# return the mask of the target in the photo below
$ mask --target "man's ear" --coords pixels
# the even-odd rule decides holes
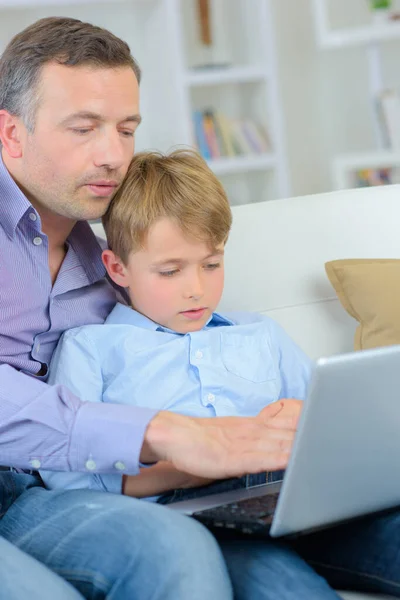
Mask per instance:
[[[12,115],[5,110],[0,110],[0,138],[4,151],[12,158],[21,158],[22,154],[21,133],[21,129],[23,125],[20,119],[14,115]]]
[[[121,287],[128,287],[127,280],[127,270],[122,260],[111,250],[107,249],[102,252],[102,260],[105,267],[109,276],[115,283]]]

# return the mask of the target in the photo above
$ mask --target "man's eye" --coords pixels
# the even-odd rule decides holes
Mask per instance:
[[[205,269],[208,270],[215,270],[220,267],[220,263],[211,263],[206,265],[205,264]]]
[[[83,135],[90,132],[92,130],[89,128],[73,128],[72,130],[73,132],[78,134],[79,135]]]
[[[160,276],[165,277],[171,277],[178,273],[180,271],[177,269],[174,270],[164,271],[159,272]]]
[[[125,137],[134,137],[135,133],[135,131],[127,130],[122,130],[120,133]]]

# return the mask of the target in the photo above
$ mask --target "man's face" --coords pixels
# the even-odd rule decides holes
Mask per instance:
[[[130,67],[114,68],[95,68],[87,66],[73,67],[50,63],[43,68],[39,88],[39,103],[36,113],[34,133],[29,133],[23,126],[21,131],[22,155],[18,170],[17,181],[38,211],[62,216],[72,220],[95,219],[103,215],[125,175],[134,152],[134,133],[139,121],[139,87],[134,73]]]
[[[132,306],[138,311],[157,323],[180,333],[197,331],[203,328],[218,305],[223,291],[224,275],[223,258],[224,248],[223,244],[213,250],[204,242],[186,238],[179,227],[168,218],[157,221],[151,228],[148,234],[145,248],[130,255],[125,271],[125,286],[128,287]]]

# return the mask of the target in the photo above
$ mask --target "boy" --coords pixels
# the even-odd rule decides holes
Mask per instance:
[[[130,307],[118,303],[103,325],[90,325],[67,331],[57,349],[50,370],[50,381],[67,386],[89,400],[116,403],[128,402],[135,405],[174,411],[193,416],[255,416],[264,406],[283,398],[304,399],[310,373],[311,362],[274,321],[257,315],[247,314],[229,316],[215,313],[223,291],[224,272],[223,259],[232,219],[230,207],[222,185],[197,153],[181,149],[165,156],[156,152],[139,154],[134,157],[123,185],[114,198],[103,220],[109,246],[103,253],[103,261],[110,279],[128,291]],[[211,482],[176,471],[167,463],[159,463],[137,476],[82,474],[41,473],[48,487],[87,487],[140,497],[152,496],[167,492],[158,500],[165,503],[195,492],[178,491]],[[267,474],[213,484],[206,492],[265,482]],[[197,496],[206,491],[196,490]]]

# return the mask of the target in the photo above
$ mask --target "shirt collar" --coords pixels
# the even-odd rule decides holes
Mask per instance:
[[[103,263],[101,259],[101,251],[102,249],[98,240],[87,221],[78,221],[73,228],[67,240],[79,258],[81,264],[86,272],[89,282],[93,283],[101,279],[107,274]]]
[[[0,221],[9,238],[13,238],[19,223],[27,210],[36,211],[11,176],[4,163],[0,152]],[[101,259],[101,248],[99,242],[90,227],[86,221],[80,221],[75,224],[67,240],[71,245],[78,257],[86,273],[90,283],[96,282],[105,276],[106,271]]]
[[[222,326],[230,326],[235,324],[234,322],[226,317],[225,317],[219,313],[214,312],[216,313],[213,313],[210,319],[206,325],[206,328]]]
[[[171,333],[176,333],[174,331],[160,325],[128,306],[117,303],[106,320],[106,324],[127,324],[134,325],[140,328]],[[234,325],[234,322],[217,313],[213,313],[205,328],[232,325]]]
[[[0,220],[6,233],[10,238],[14,237],[15,231],[21,219],[29,208],[32,210],[32,206],[11,176],[4,164],[0,150]]]

